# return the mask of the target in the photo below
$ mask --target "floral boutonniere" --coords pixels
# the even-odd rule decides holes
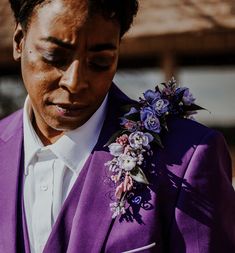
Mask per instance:
[[[173,78],[167,83],[162,83],[160,88],[158,85],[154,90],[148,90],[143,94],[143,98],[140,98],[138,103],[126,106],[124,108],[127,112],[121,119],[121,129],[111,137],[109,141],[106,145],[109,149],[111,155],[113,155],[113,159],[107,162],[106,165],[109,169],[111,176],[110,176],[116,187],[115,194],[116,201],[110,204],[111,210],[114,218],[125,213],[127,197],[128,193],[134,190],[137,184],[143,184],[148,186],[149,182],[144,172],[143,163],[146,155],[152,155],[152,146],[156,145],[163,148],[163,145],[161,141],[160,134],[163,129],[168,130],[167,123],[167,118],[171,115],[176,115],[180,117],[189,118],[199,110],[203,109],[203,108],[195,104],[195,99],[187,87],[177,87],[175,79]]]

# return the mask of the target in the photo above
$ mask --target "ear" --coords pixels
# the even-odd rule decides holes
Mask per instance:
[[[15,28],[15,31],[13,37],[13,57],[16,61],[20,61],[22,52],[22,46],[24,38],[24,32],[21,25],[18,23]]]

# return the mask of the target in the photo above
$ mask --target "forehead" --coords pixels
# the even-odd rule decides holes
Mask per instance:
[[[49,1],[40,6],[37,7],[34,12],[32,18],[32,22],[36,22],[34,21],[40,22],[40,25],[44,26],[45,25],[55,25],[59,22],[63,21],[64,24],[72,24],[74,28],[78,28],[82,26],[86,21],[88,18],[88,4],[86,0],[52,0],[54,1]]]
[[[112,20],[108,20],[103,17],[100,12],[91,16],[88,15],[88,5],[87,0],[53,0],[37,8],[34,13],[31,20],[29,27],[34,33],[38,35],[58,37],[62,40],[71,42],[75,44],[79,34],[84,34],[89,33],[91,37],[99,37],[99,39],[104,41],[113,37],[119,36],[120,27],[117,21]]]

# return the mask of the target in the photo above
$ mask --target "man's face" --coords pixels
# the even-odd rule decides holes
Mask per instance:
[[[22,37],[17,46],[19,46],[23,80],[31,101],[37,126],[42,133],[46,131],[51,135],[68,130],[74,129],[85,123],[97,109],[102,102],[109,89],[117,67],[120,36],[120,27],[118,23],[104,19],[100,14],[95,15],[91,18],[87,18],[87,7],[85,1],[70,0],[66,2],[62,0],[55,0],[37,9],[33,15],[27,31]]]

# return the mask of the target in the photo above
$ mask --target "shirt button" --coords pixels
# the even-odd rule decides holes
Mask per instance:
[[[29,170],[32,170],[33,169],[33,165],[31,163],[28,167]]]
[[[43,191],[47,191],[48,189],[48,185],[46,184],[42,184],[40,187],[41,190]]]

